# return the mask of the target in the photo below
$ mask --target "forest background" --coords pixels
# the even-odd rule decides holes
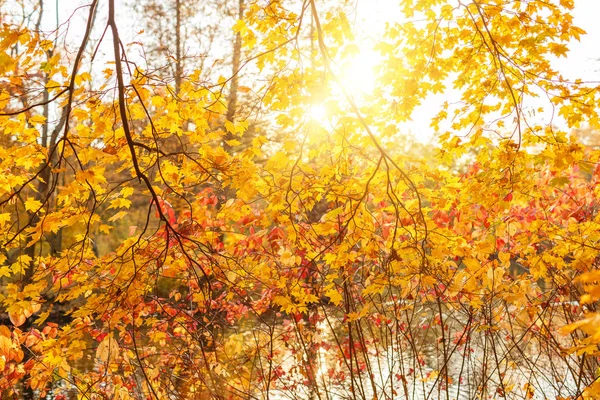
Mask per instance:
[[[440,398],[596,398],[600,396],[598,247],[600,238],[598,96],[595,44],[599,35],[591,1],[413,0],[402,1],[210,0],[52,2],[21,0],[0,2],[0,372],[0,395],[4,398],[94,399],[271,398],[313,399]]]

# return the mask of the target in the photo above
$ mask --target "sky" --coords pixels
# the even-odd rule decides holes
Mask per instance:
[[[568,57],[555,60],[555,67],[568,79],[580,78],[586,81],[600,81],[600,24],[597,19],[600,14],[600,0],[575,0],[574,18],[575,24],[587,32],[580,41],[571,43]],[[348,16],[351,22],[355,22],[358,29],[362,29],[361,37],[365,43],[374,43],[383,35],[385,23],[396,20],[400,17],[398,0],[352,0],[355,5],[354,12],[350,12]],[[90,0],[56,0],[45,2],[45,13],[43,23],[43,30],[52,31],[56,25],[56,8],[58,4],[58,19],[62,25],[61,32],[68,28],[68,40],[72,43],[78,32],[83,32],[88,11],[87,7],[78,7],[83,4],[87,4]],[[403,125],[402,129],[409,131],[420,141],[428,142],[434,134],[429,126],[429,120],[434,109],[438,109],[445,100],[453,101],[457,93],[451,90],[443,95],[432,96],[416,109],[411,121]],[[136,39],[136,33],[143,28],[132,17],[126,2],[131,0],[116,0],[117,20],[123,41],[132,41]],[[367,65],[356,65],[355,75],[365,77],[362,88],[368,87],[370,83],[367,71],[373,66],[372,53],[368,53],[357,59],[367,60]],[[98,57],[108,60],[112,59],[112,49],[110,33],[107,34],[98,50]],[[102,1],[99,9],[94,37],[98,39],[104,26],[106,18],[106,2]],[[537,116],[560,126],[560,120],[548,113]],[[347,80],[356,82],[356,78],[351,73]],[[98,62],[100,71],[105,67]],[[216,57],[223,57],[222,53]]]
[[[580,42],[574,42],[569,45],[570,51],[567,57],[554,60],[556,69],[566,78],[573,80],[579,78],[585,81],[600,82],[600,24],[597,19],[600,14],[600,0],[574,0],[575,8],[573,13],[574,17],[574,24],[585,30],[587,34],[582,37]],[[394,12],[398,0],[356,0],[357,6],[354,15],[359,25],[363,25],[370,34],[367,40],[376,40],[383,32],[386,22],[391,22],[399,18],[399,12]],[[411,121],[402,125],[402,129],[406,129],[421,142],[427,142],[432,139],[434,133],[429,126],[429,121],[432,115],[432,110],[438,110],[445,101],[450,102],[460,100],[457,92],[450,90],[442,95],[430,96],[422,105],[415,110]],[[551,121],[562,129],[564,124],[561,119],[547,111],[537,116],[545,122]],[[535,100],[528,104],[536,108]]]
[[[587,35],[583,36],[580,42],[575,42],[571,44],[571,50],[567,58],[561,58],[557,63],[560,71],[565,71],[565,75],[578,77],[584,80],[595,81],[600,81],[600,25],[598,19],[600,15],[600,0],[575,0],[574,21],[575,24],[586,31]]]

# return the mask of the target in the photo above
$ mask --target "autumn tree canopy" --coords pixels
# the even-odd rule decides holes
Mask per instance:
[[[192,399],[595,398],[599,397],[600,282],[600,155],[593,139],[599,130],[599,84],[564,75],[555,65],[586,32],[573,21],[574,0],[408,0],[381,2],[391,17],[384,26],[360,23],[364,10],[355,3],[322,0],[140,1],[133,5],[111,0],[83,1],[65,21],[55,21],[48,1],[0,1],[0,398],[97,399]],[[441,107],[426,109],[427,145],[415,139],[406,126],[432,97]]]

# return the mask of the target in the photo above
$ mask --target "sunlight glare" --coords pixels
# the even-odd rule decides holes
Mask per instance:
[[[376,83],[375,68],[380,61],[381,56],[371,49],[362,50],[357,54],[349,59],[342,65],[340,77],[340,82],[344,89],[354,94],[365,95],[371,94]]]
[[[311,106],[310,111],[310,116],[311,120],[316,121],[322,121],[326,118],[327,114],[324,105],[320,104],[315,104]]]

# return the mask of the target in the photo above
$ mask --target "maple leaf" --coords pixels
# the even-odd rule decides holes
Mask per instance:
[[[555,55],[558,57],[566,57],[569,49],[568,48],[565,44],[552,43],[548,46],[550,46],[550,51]]]
[[[33,212],[37,211],[42,207],[42,203],[38,200],[32,198],[28,198],[25,202],[24,204],[27,211],[31,211]]]
[[[461,385],[469,399],[488,395],[534,397],[541,380],[564,381],[563,391],[594,397],[600,390],[589,362],[600,343],[597,314],[586,313],[599,298],[600,153],[595,146],[600,121],[597,86],[553,69],[555,58],[566,56],[571,42],[586,32],[573,25],[574,2],[470,2],[463,4],[442,0],[406,0],[383,12],[385,19],[359,28],[349,21],[371,18],[347,2],[236,2],[235,8],[209,1],[190,8],[187,0],[166,4],[153,0],[133,11],[105,1],[111,54],[87,56],[98,0],[92,0],[77,49],[67,20],[58,24],[60,40],[34,25],[48,7],[10,9],[0,25],[0,252],[0,302],[13,327],[0,326],[0,394],[29,386],[36,394],[60,396],[64,380],[86,382],[83,393],[108,398],[272,397],[278,395],[342,393],[345,388],[387,388],[395,396],[409,395],[414,382],[428,382],[428,392],[454,392],[464,378],[463,369],[481,378],[481,385]],[[135,42],[124,46],[120,11],[143,28]],[[209,44],[231,38],[229,55]],[[576,385],[561,375],[579,365]],[[561,121],[540,118],[545,111],[557,109]],[[374,370],[399,378],[391,388]],[[522,358],[533,353],[541,363],[522,363]],[[493,374],[516,366],[522,374]],[[90,62],[108,65],[100,74]],[[95,365],[70,368],[84,359]],[[399,349],[408,367],[397,364]],[[502,364],[490,367],[489,353]],[[130,52],[144,55],[142,64]]]

